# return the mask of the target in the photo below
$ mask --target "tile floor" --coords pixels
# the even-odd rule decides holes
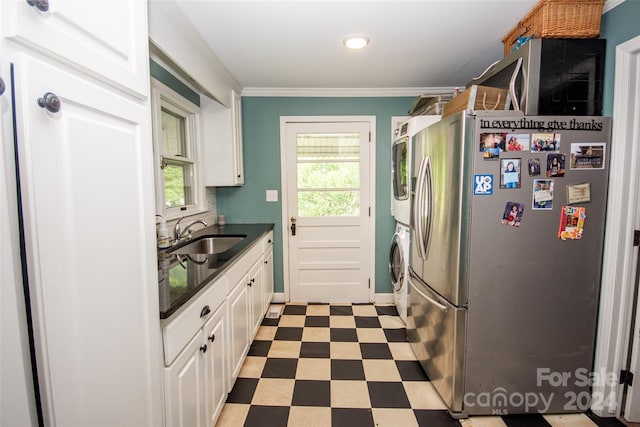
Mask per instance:
[[[479,427],[619,427],[624,426],[615,419],[599,419],[593,415],[581,414],[550,416],[533,415],[529,416],[475,417],[459,421],[450,418],[442,401],[417,362],[409,345],[406,341],[405,326],[393,306],[365,305],[289,304],[284,306],[280,319],[264,319],[234,386],[215,427],[341,427],[345,426],[362,427],[438,427],[442,426]]]

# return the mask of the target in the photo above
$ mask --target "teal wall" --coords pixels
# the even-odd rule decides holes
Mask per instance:
[[[392,293],[388,270],[388,249],[396,224],[390,213],[390,190],[391,116],[405,116],[416,97],[369,97],[357,98],[335,97],[242,97],[245,184],[241,187],[217,188],[217,212],[226,215],[229,223],[265,222],[274,223],[275,248],[274,252],[275,292],[284,292],[283,279],[281,204],[282,187],[280,181],[280,116],[334,116],[355,115],[376,117],[376,209],[375,213],[376,225],[375,293]],[[266,189],[278,189],[279,202],[265,202]]]
[[[603,115],[607,116],[611,116],[613,111],[613,102],[615,67],[615,51],[616,46],[640,35],[640,0],[627,0],[603,15],[601,25],[600,37],[607,39],[606,57],[605,66],[605,77],[603,107]]]

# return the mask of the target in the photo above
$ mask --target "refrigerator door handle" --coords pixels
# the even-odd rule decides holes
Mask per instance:
[[[416,185],[414,208],[415,230],[416,235],[415,235],[418,254],[421,259],[425,259],[426,255],[424,246],[423,229],[423,216],[422,218],[424,192],[423,192],[426,169],[427,158],[423,157],[420,163]]]
[[[440,303],[436,300],[430,297],[418,289],[416,285],[412,286],[412,290],[416,292],[419,296],[428,301],[435,306],[441,310],[446,313],[448,311],[448,307],[445,305]],[[416,283],[411,280],[412,278],[410,275],[409,280],[414,283]]]
[[[433,180],[431,163],[429,155],[426,157],[425,178],[425,187],[427,194],[426,200],[424,202],[425,204],[424,209],[426,228],[423,232],[424,246],[424,260],[428,258],[430,246],[432,223],[433,189]]]

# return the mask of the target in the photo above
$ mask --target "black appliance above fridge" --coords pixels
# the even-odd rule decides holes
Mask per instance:
[[[602,97],[604,78],[604,67],[606,39],[532,39],[505,58],[493,64],[479,76],[468,83],[467,87],[473,85],[480,85],[508,89],[513,103],[512,109],[519,110],[528,115],[553,115],[596,116],[602,115]]]

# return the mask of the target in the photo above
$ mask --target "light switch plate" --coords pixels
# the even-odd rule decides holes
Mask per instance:
[[[266,190],[266,201],[269,202],[277,202],[278,200],[278,190]]]

